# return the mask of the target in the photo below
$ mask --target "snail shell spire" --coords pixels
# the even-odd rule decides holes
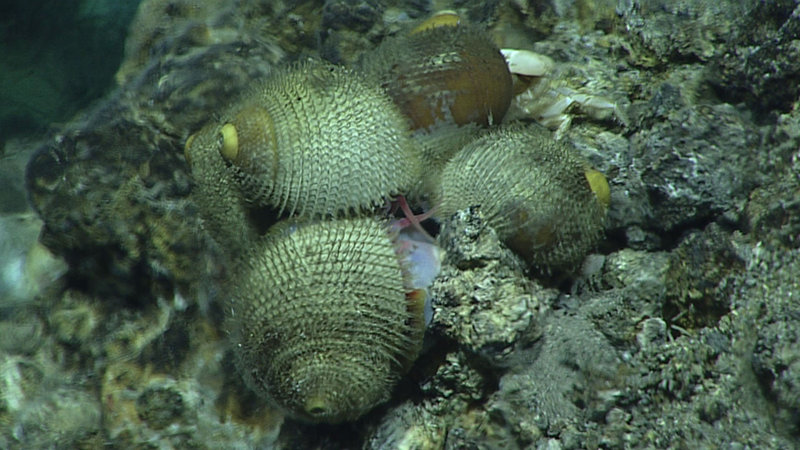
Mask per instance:
[[[409,134],[407,121],[383,91],[365,81],[359,73],[343,67],[310,61],[277,72],[258,85],[230,109],[214,127],[219,137],[218,150],[233,168],[247,200],[259,205],[269,205],[302,217],[340,216],[352,211],[366,210],[382,202],[391,195],[410,189],[419,177],[420,166],[418,151]]]
[[[423,309],[424,298],[419,298],[407,288],[407,274],[387,225],[374,218],[351,218],[303,224],[289,220],[275,225],[246,258],[247,262],[230,282],[233,337],[240,370],[253,390],[270,399],[288,413],[301,419],[317,422],[339,422],[355,419],[388,398],[394,385],[416,356],[420,347],[424,328]]]
[[[440,215],[447,217],[459,210],[478,204],[487,221],[510,248],[539,269],[571,270],[579,263],[597,242],[602,233],[609,194],[605,177],[593,168],[571,147],[553,138],[550,132],[538,126],[513,126],[492,132],[468,144],[448,163],[443,171],[439,197]]]

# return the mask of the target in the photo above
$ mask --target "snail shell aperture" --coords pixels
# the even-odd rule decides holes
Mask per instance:
[[[606,209],[610,196],[607,181],[601,173],[593,169],[574,149],[559,141],[555,141],[550,132],[538,126],[514,126],[491,132],[467,145],[446,165],[442,175],[439,197],[439,215],[448,216],[461,209],[478,205],[486,219],[506,245],[533,265],[542,269],[571,269],[583,259],[600,238],[604,226]]]
[[[302,217],[336,216],[351,211],[365,210],[381,202],[390,195],[410,189],[419,177],[419,152],[409,135],[407,122],[390,99],[378,87],[367,84],[361,75],[347,68],[316,62],[308,62],[274,74],[256,87],[217,122],[208,126],[218,138],[214,145],[233,169],[245,199],[258,205],[269,205]]]
[[[296,417],[315,422],[338,422],[355,419],[388,398],[395,383],[417,356],[424,331],[423,296],[408,287],[408,276],[400,253],[386,224],[374,218],[332,220],[306,224],[283,222],[273,227],[245,258],[241,271],[230,280],[233,336],[240,369],[251,388]]]

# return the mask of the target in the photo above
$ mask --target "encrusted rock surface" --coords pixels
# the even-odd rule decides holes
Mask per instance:
[[[356,422],[334,427],[287,421],[247,390],[234,369],[214,280],[221,270],[213,244],[202,233],[182,148],[186,139],[255,78],[266,76],[275,65],[313,54],[345,62],[432,9],[432,1],[405,1],[392,6],[372,1],[216,2],[192,9],[193,1],[144,1],[114,93],[40,143],[28,164],[27,187],[32,205],[44,223],[39,241],[69,265],[67,275],[34,291],[3,289],[0,313],[0,448],[74,447],[325,448],[609,448],[631,447],[790,448],[800,446],[800,277],[800,101],[797,82],[798,2],[549,1],[444,2],[474,23],[484,24],[501,46],[532,49],[556,61],[551,87],[561,93],[599,96],[617,105],[599,112],[577,102],[565,111],[573,120],[559,132],[610,179],[612,198],[605,240],[572,279],[535,279],[483,223],[479,208],[470,208],[441,223],[437,242],[448,253],[432,291],[434,314],[420,358],[387,402]],[[2,252],[19,256],[21,266],[3,265],[4,280],[34,276],[36,263],[55,264],[35,243],[32,228]],[[39,226],[16,206],[2,210],[4,231],[12,214],[31,227]]]

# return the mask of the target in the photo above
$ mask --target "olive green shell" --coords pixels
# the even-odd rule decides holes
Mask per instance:
[[[478,205],[486,220],[509,247],[536,267],[543,269],[573,269],[593,247],[601,236],[605,220],[605,207],[592,191],[586,176],[589,165],[574,149],[560,141],[555,141],[550,132],[538,126],[521,127],[517,126],[491,132],[467,145],[447,164],[443,172],[438,200],[439,216],[447,217],[459,210]]]
[[[366,83],[361,75],[347,68],[309,61],[278,72],[269,77],[241,99],[212,126],[219,138],[218,149],[234,168],[246,199],[258,205],[269,205],[302,217],[339,216],[352,211],[366,210],[394,194],[409,190],[419,178],[420,165],[418,152],[409,135],[407,122],[390,99],[376,86]]]
[[[295,417],[316,422],[338,422],[356,419],[376,405],[387,400],[396,382],[416,356],[420,346],[424,324],[420,312],[406,296],[405,275],[393,242],[385,224],[373,218],[335,220],[303,225],[287,222],[276,225],[246,259],[247,263],[230,282],[233,336],[239,367],[250,387]]]

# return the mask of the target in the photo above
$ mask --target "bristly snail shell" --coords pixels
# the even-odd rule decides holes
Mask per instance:
[[[251,389],[270,399],[291,415],[309,421],[334,423],[354,419],[388,398],[395,383],[415,359],[420,347],[424,328],[423,309],[424,297],[406,287],[407,275],[392,236],[385,223],[373,218],[333,220],[306,224],[286,222],[276,225],[245,257],[246,262],[230,280],[233,337],[240,369]]]
[[[234,170],[245,199],[257,205],[268,205],[301,217],[341,216],[354,211],[363,211],[381,203],[391,195],[409,190],[420,176],[419,151],[409,135],[407,122],[390,99],[378,87],[369,85],[360,74],[349,69],[317,62],[308,62],[278,72],[262,82],[233,106],[218,123],[209,125],[218,135],[217,149]]]
[[[446,217],[464,208],[478,205],[487,221],[495,230],[506,245],[537,268],[573,270],[600,238],[604,226],[607,204],[610,197],[607,181],[601,173],[593,169],[573,148],[562,142],[554,140],[550,132],[538,126],[513,126],[493,131],[465,146],[446,166],[443,172],[439,196],[439,215]]]
[[[361,67],[385,89],[407,117],[411,119],[413,129],[432,129],[440,123],[461,125],[470,124],[488,125],[500,123],[510,104],[512,93],[512,79],[504,58],[486,33],[475,27],[459,23],[457,16],[447,13],[430,19],[410,32],[386,39],[377,49],[363,56]]]

